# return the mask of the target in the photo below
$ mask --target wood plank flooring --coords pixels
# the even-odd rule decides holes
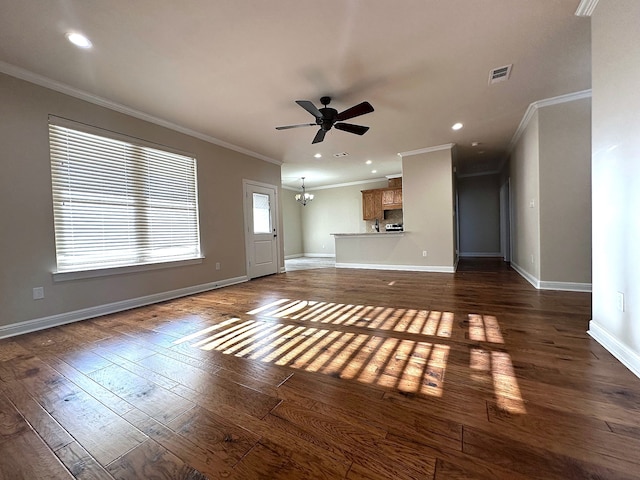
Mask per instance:
[[[463,261],[456,275],[446,274],[334,269],[293,271],[210,292],[0,341],[0,479],[219,479],[546,479],[640,479],[640,381],[586,334],[590,317],[590,293],[537,291],[500,260]]]

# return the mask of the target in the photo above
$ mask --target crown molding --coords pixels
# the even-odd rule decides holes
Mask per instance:
[[[405,152],[399,152],[398,155],[402,157],[410,156],[438,151],[444,150],[448,150],[452,149],[455,145],[455,143],[450,143],[446,144],[424,148]]]
[[[576,10],[574,15],[577,16],[587,17],[591,17],[595,9],[598,4],[599,0],[581,0]]]
[[[527,109],[519,125],[510,142],[507,150],[509,154],[512,152],[524,131],[538,109],[541,108],[550,106],[569,102],[591,97],[592,93],[591,89],[571,93],[537,101],[530,104]]]
[[[352,186],[373,183],[377,183],[388,180],[386,178],[381,177],[379,178],[369,179],[365,180],[349,182],[337,184],[333,184],[313,187],[311,188],[307,188],[307,191],[315,191],[319,190],[336,188]],[[300,187],[294,187],[282,185],[282,189],[293,191],[300,191]],[[396,176],[402,176],[400,174]]]
[[[211,136],[179,125],[137,110],[90,93],[70,86],[0,60],[0,72],[8,75],[88,102],[106,108],[182,133],[233,151],[277,165],[282,165],[283,162],[224,141]]]

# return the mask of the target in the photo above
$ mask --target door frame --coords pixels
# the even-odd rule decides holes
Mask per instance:
[[[245,252],[245,261],[246,275],[248,279],[257,278],[250,275],[250,247],[250,232],[253,225],[251,221],[252,216],[251,213],[253,207],[249,197],[250,186],[254,186],[274,190],[274,201],[271,210],[273,217],[273,225],[276,235],[276,269],[275,273],[281,273],[280,259],[281,255],[280,248],[281,245],[279,203],[278,186],[262,182],[247,179],[243,179],[243,202],[244,224]]]
[[[512,255],[512,211],[511,207],[512,203],[511,194],[510,177],[507,177],[500,187],[500,235],[501,253],[504,261],[510,263]]]

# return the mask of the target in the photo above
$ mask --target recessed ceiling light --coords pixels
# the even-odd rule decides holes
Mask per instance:
[[[471,143],[471,146],[475,147],[476,146],[480,145],[480,143],[476,141],[475,141]]]
[[[368,165],[371,165],[372,163],[372,161],[371,160],[367,160],[365,163]]]
[[[321,158],[322,156],[322,154],[318,153],[317,153],[313,156],[316,158]]]
[[[81,48],[87,49],[92,47],[92,42],[85,36],[79,33],[71,32],[67,32],[66,36],[69,41],[75,45]]]
[[[458,122],[459,123],[455,123],[451,128],[454,130],[460,130],[463,126],[463,124]]]
[[[372,170],[371,173],[375,173],[373,174],[377,173],[377,170]]]

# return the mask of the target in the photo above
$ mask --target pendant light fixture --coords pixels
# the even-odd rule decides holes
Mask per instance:
[[[305,188],[304,181],[305,177],[301,177],[302,181],[302,191],[301,195],[300,193],[295,195],[295,200],[299,202],[304,206],[308,203],[313,200],[314,196],[313,194],[306,193]]]

